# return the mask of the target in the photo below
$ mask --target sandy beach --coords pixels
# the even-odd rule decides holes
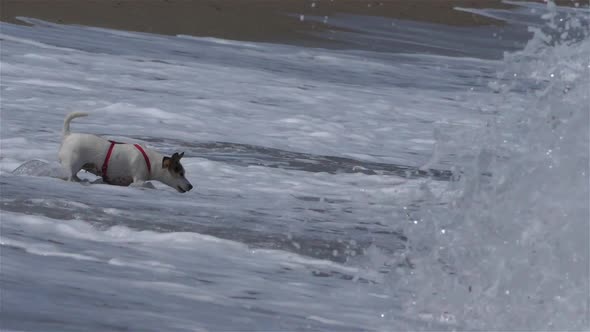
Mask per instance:
[[[185,1],[181,0],[150,0],[132,1],[110,0],[2,0],[1,5],[1,20],[13,23],[20,23],[15,17],[22,16],[36,18],[64,24],[75,24],[171,35],[183,34],[215,37],[238,40],[275,42],[284,41],[294,41],[312,43],[316,37],[310,36],[309,32],[320,31],[333,28],[326,24],[314,22],[310,20],[301,20],[301,16],[330,16],[336,14],[355,14],[424,21],[449,25],[464,26],[491,24],[501,24],[496,21],[468,13],[453,10],[454,7],[469,7],[473,8],[490,7],[508,7],[499,0],[395,0],[377,1],[355,0],[252,0],[248,1],[232,0]]]

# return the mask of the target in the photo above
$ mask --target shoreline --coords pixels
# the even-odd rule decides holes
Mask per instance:
[[[27,24],[15,18],[19,16],[29,17],[62,24],[72,24],[167,35],[175,35],[182,34],[203,37],[213,37],[245,41],[282,42],[289,41],[307,43],[326,41],[310,34],[335,29],[327,24],[298,19],[300,15],[329,16],[336,14],[355,14],[422,21],[459,26],[473,26],[489,24],[497,24],[501,22],[452,9],[457,6],[480,8],[484,7],[507,8],[511,6],[501,4],[501,0],[393,0],[377,1],[355,0],[209,0],[197,1],[173,0],[148,0],[132,1],[110,0],[1,0],[0,20],[11,23]]]
[[[311,33],[338,29],[324,23],[299,19],[300,15],[326,17],[337,14],[352,14],[411,20],[457,26],[501,25],[503,22],[469,13],[455,10],[454,7],[482,8],[511,8],[511,5],[504,4],[499,0],[384,0],[380,1],[366,0],[204,0],[198,1],[176,0],[3,0],[0,3],[0,21],[18,24],[27,24],[15,18],[19,16],[30,17],[55,23],[83,25],[121,30],[169,35],[185,34],[200,37],[213,37],[234,40],[260,42],[296,42],[304,45],[331,42]],[[574,5],[571,0],[562,0],[557,3]]]

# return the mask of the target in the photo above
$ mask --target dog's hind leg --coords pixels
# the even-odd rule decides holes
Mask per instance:
[[[77,176],[77,172],[75,173],[72,172],[69,176],[68,179],[68,181],[75,182],[81,182],[81,179]]]
[[[69,181],[76,182],[80,182],[81,180],[77,175],[77,174],[81,169],[83,165],[81,165],[78,163],[73,162],[70,162],[66,163],[62,163],[62,165],[65,170],[68,174],[68,176],[67,180]]]

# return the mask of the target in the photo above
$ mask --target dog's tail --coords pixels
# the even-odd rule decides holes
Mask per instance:
[[[65,117],[63,129],[63,136],[65,136],[69,134],[70,132],[70,122],[74,119],[80,117],[84,117],[89,115],[88,113],[82,112],[72,112]]]

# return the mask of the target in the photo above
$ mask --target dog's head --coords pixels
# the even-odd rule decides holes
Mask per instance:
[[[162,161],[162,169],[164,170],[165,174],[164,178],[162,182],[174,188],[178,191],[182,193],[189,191],[193,188],[192,184],[185,178],[185,172],[183,167],[180,162],[180,160],[183,156],[184,152],[182,153],[175,153],[170,157],[164,157]]]

